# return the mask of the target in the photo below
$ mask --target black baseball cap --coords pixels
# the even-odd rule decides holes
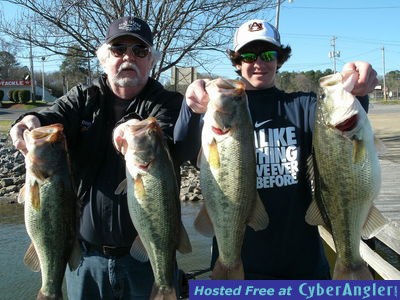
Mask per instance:
[[[123,17],[114,21],[110,24],[106,35],[105,42],[108,44],[113,40],[118,37],[125,36],[132,36],[138,38],[150,46],[153,46],[153,37],[150,28],[146,22],[136,17]]]

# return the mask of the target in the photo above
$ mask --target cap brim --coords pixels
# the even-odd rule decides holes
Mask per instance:
[[[131,36],[136,38],[142,41],[149,46],[151,47],[154,46],[142,37],[140,35],[132,33],[120,33],[122,34],[117,34],[105,40],[106,43],[108,44],[114,40],[115,39],[119,37],[126,36]]]
[[[245,42],[241,44],[236,46],[234,49],[234,51],[238,51],[242,48],[248,44],[252,42],[259,41],[267,42],[278,47],[282,47],[280,46],[282,45],[275,40],[266,38],[255,38],[257,39],[250,40]]]

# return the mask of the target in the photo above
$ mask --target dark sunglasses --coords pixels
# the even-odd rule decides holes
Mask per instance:
[[[256,61],[259,56],[262,60],[267,62],[276,60],[277,58],[277,51],[264,51],[257,54],[255,53],[242,53],[240,56],[240,60],[243,62],[248,63],[252,63]]]
[[[149,48],[143,45],[136,44],[132,45],[122,44],[118,44],[114,45],[111,45],[109,48],[114,57],[121,57],[127,53],[128,48],[131,49],[132,53],[137,57],[142,58],[146,57],[150,52]]]

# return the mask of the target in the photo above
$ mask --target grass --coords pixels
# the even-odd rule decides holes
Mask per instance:
[[[391,105],[392,104],[400,104],[400,100],[390,99],[389,101],[389,99],[385,101],[384,99],[371,99],[370,97],[370,103],[375,103]]]
[[[29,102],[24,104],[11,102],[12,101],[2,101],[1,104],[0,108],[5,109],[10,109],[28,110],[37,107],[42,106],[46,106],[49,105],[45,102],[41,101],[37,101],[33,104],[30,100]],[[13,121],[7,120],[0,120],[0,133],[1,135],[6,134],[8,134],[11,125]]]
[[[9,120],[0,120],[0,134],[8,134],[8,132],[13,121]]]
[[[0,106],[1,107],[6,109],[10,108],[19,109],[31,109],[37,107],[46,106],[48,105],[47,102],[41,101],[37,101],[34,103],[30,101],[24,104],[20,103],[15,103],[11,101],[2,101],[2,106]]]

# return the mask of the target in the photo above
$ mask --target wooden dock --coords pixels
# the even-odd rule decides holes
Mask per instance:
[[[389,220],[398,222],[400,225],[400,163],[396,163],[392,161],[386,160],[381,160],[382,180],[382,184],[380,193],[377,200],[375,202],[376,207],[385,215]]]

